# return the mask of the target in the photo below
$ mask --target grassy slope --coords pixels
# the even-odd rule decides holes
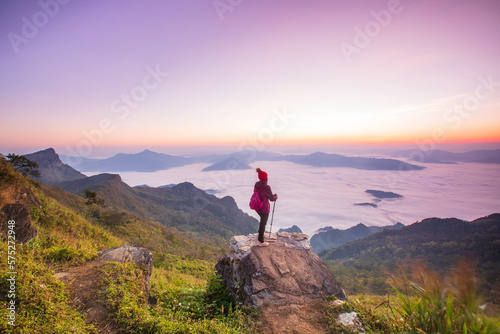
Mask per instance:
[[[108,307],[111,319],[124,331],[151,331],[168,333],[201,332],[241,333],[242,324],[248,324],[241,313],[233,312],[230,317],[218,310],[218,301],[206,299],[206,282],[213,274],[213,266],[222,250],[215,243],[201,244],[195,239],[151,221],[141,220],[128,213],[95,207],[87,207],[82,198],[35,182],[19,174],[0,158],[0,206],[14,201],[18,189],[30,188],[41,203],[41,210],[33,205],[30,209],[33,225],[39,230],[39,237],[24,245],[16,245],[16,302],[18,306],[16,313],[16,328],[7,324],[7,294],[9,287],[7,261],[1,262],[0,290],[2,306],[0,310],[0,332],[57,333],[92,333],[97,331],[92,325],[86,325],[84,317],[70,301],[68,288],[53,276],[55,268],[62,269],[80,265],[95,258],[97,251],[126,243],[146,246],[155,252],[155,267],[151,281],[151,292],[158,300],[158,306],[149,306],[138,292],[141,284],[141,270],[133,265],[123,265],[107,266],[101,273],[102,286],[108,287],[100,297]],[[0,242],[2,254],[7,254],[8,248],[7,241]],[[196,306],[195,313],[191,305]]]

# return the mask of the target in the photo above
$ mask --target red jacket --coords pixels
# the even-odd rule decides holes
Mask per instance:
[[[257,209],[257,213],[270,213],[270,206],[269,199],[270,201],[274,201],[278,198],[272,192],[271,188],[270,187],[266,182],[262,181],[257,181],[254,187],[254,191],[259,191],[260,197],[260,199],[264,202],[262,208],[258,210]]]

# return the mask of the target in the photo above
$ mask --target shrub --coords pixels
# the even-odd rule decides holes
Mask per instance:
[[[400,287],[393,287],[399,299],[399,305],[393,309],[403,319],[399,329],[406,331],[433,333],[500,333],[500,323],[498,319],[488,318],[481,309],[480,300],[476,294],[476,280],[473,265],[470,261],[462,260],[452,274],[446,277],[441,277],[435,272],[429,269],[422,261],[413,265],[413,271],[410,279],[403,271],[398,281]]]

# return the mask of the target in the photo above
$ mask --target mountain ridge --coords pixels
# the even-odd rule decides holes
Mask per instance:
[[[312,250],[317,254],[325,250],[344,245],[345,244],[351,241],[363,238],[386,229],[398,229],[404,227],[404,224],[399,223],[392,225],[378,227],[374,226],[368,226],[362,223],[356,225],[345,230],[336,229],[330,226],[325,227],[318,230],[317,233],[312,236],[311,241]]]
[[[59,182],[76,180],[86,178],[87,176],[68,165],[62,162],[59,156],[53,148],[49,148],[47,149],[24,155],[28,159],[35,162],[39,165],[38,169],[41,175],[36,179],[48,184],[55,184]]]
[[[495,291],[496,287],[500,285],[500,213],[494,213],[487,216],[468,221],[455,218],[427,218],[396,230],[386,230],[352,241],[340,246],[324,250],[317,254],[324,260],[328,261],[332,270],[353,276],[361,268],[366,271],[374,283],[364,283],[379,285],[379,293],[384,293],[380,288],[385,284],[385,291],[390,288],[386,283],[382,284],[388,274],[382,269],[394,271],[397,263],[408,263],[413,260],[423,260],[430,268],[441,274],[451,269],[463,258],[467,258],[473,261],[480,280],[479,288],[492,301],[497,305],[500,301],[500,294],[492,295],[491,291]]]
[[[67,163],[72,163],[72,167],[85,171],[116,172],[125,171],[150,172],[197,163],[210,163],[211,165],[204,168],[203,171],[245,169],[250,169],[249,164],[258,161],[286,161],[298,164],[320,167],[343,167],[367,170],[421,170],[426,167],[411,164],[398,160],[386,158],[352,157],[338,154],[318,152],[307,155],[282,155],[277,153],[254,151],[244,151],[220,155],[210,155],[190,158],[159,153],[148,150],[132,154],[119,153],[109,158],[103,159],[76,159],[69,157],[62,157]]]
[[[240,210],[233,199],[227,196],[221,199],[198,188],[189,182],[183,182],[172,187],[162,188],[154,188],[145,186],[137,187],[131,187],[122,181],[120,176],[116,174],[100,174],[81,180],[71,181],[58,184],[60,188],[78,195],[82,195],[84,190],[88,189],[96,192],[100,198],[104,199],[107,205],[119,210],[124,210],[144,218],[157,221],[166,226],[177,228],[180,232],[200,233],[212,235],[227,239],[233,235],[240,234],[246,234],[256,231],[258,227],[257,220]]]

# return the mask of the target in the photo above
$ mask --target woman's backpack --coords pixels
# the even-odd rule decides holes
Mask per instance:
[[[264,203],[261,199],[260,196],[260,192],[263,188],[258,189],[260,190],[255,190],[252,196],[251,197],[249,205],[251,209],[256,210],[257,210],[261,209]]]

